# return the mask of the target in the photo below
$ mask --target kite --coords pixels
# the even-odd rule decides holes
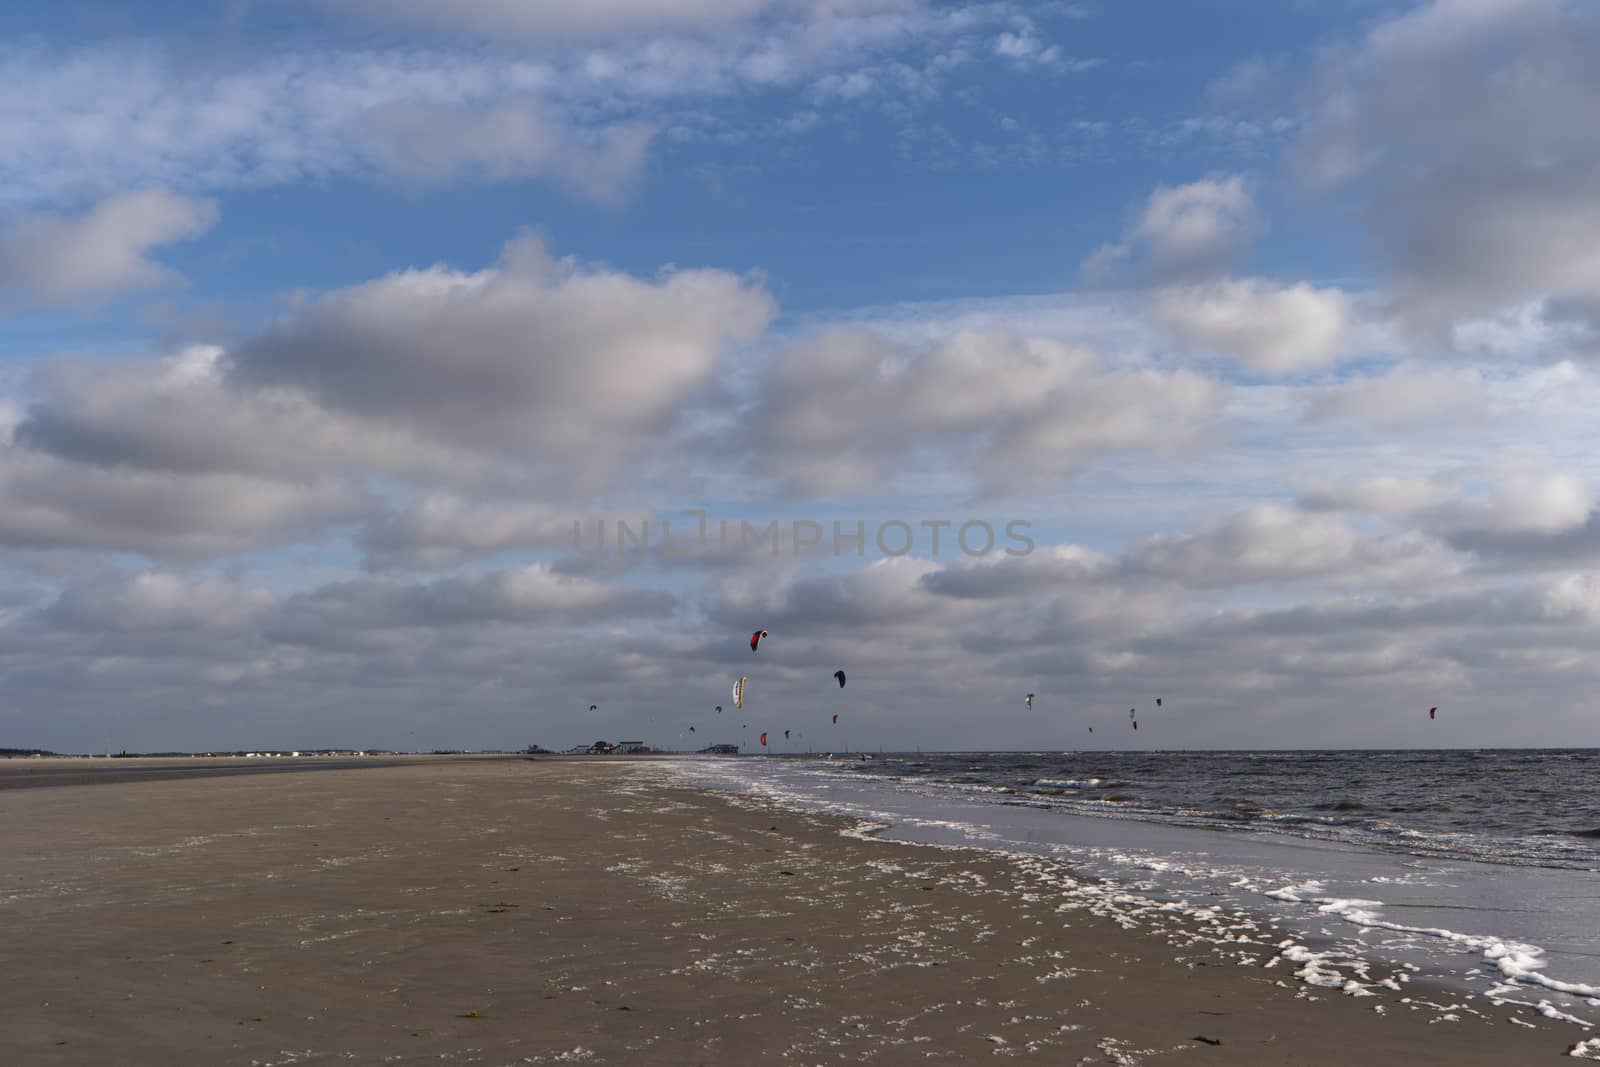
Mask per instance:
[[[750,648],[752,652],[756,652],[760,640],[768,636],[767,630],[758,630],[751,635],[750,642]]]
[[[718,715],[722,713],[722,706],[718,704],[715,708],[715,711]]]
[[[1032,708],[1035,695],[1034,693],[1027,693],[1025,699],[1025,703],[1028,710]]]
[[[790,730],[786,729],[783,734],[787,740],[790,736]]]
[[[833,714],[832,719],[832,724],[837,725],[838,718],[838,714]]]
[[[748,677],[742,675],[734,684],[732,690],[734,705],[739,708],[743,708],[744,688]]]
[[[588,710],[592,712],[597,710],[597,705],[591,704]]]
[[[846,676],[844,670],[838,670],[834,672],[834,676],[837,680],[841,689],[846,685]]]
[[[1155,701],[1157,708],[1162,707],[1162,698],[1157,697]]]
[[[760,743],[763,747],[767,747],[767,733],[763,732],[760,736]]]
[[[1432,707],[1429,711],[1430,720],[1435,719],[1436,713],[1438,709],[1437,707]]]

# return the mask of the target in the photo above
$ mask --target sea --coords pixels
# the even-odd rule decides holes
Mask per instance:
[[[1272,932],[1274,951],[1239,959],[1277,968],[1300,982],[1354,996],[1381,995],[1421,976],[1445,996],[1429,1002],[1443,1014],[1509,1005],[1581,1026],[1600,1025],[1600,750],[1005,753],[1001,752],[853,754],[828,757],[772,756],[683,761],[678,770],[699,785],[757,796],[792,807],[846,816],[879,837],[924,844],[993,850],[1061,865],[1094,884],[1065,880],[1063,892],[1093,892],[1100,909],[1134,915],[1175,908],[1209,919],[1223,911]]]

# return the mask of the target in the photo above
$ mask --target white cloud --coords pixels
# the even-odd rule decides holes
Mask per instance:
[[[437,267],[407,271],[323,296],[281,319],[235,352],[229,377],[240,386],[302,390],[329,409],[409,426],[443,445],[513,457],[518,464],[577,485],[602,481],[670,428],[690,395],[710,384],[714,367],[728,345],[757,338],[775,311],[771,299],[758,285],[717,270],[674,271],[652,281],[551,259],[537,240],[524,238],[509,244],[500,264],[472,274]]]
[[[92,631],[147,632],[203,629],[237,631],[255,623],[278,602],[270,591],[213,578],[191,580],[170,572],[143,571],[139,572],[107,572],[68,586],[43,614],[52,623],[74,629]]]
[[[1442,418],[1458,424],[1484,418],[1490,413],[1483,380],[1470,370],[1438,369],[1420,365],[1400,364],[1380,374],[1356,378],[1314,395],[1307,409],[1307,418],[1313,420],[1355,420],[1374,425],[1391,426],[1409,423],[1436,423]]]
[[[1450,573],[1458,568],[1447,549],[1431,539],[1414,536],[1396,537],[1360,534],[1337,515],[1309,513],[1266,503],[1189,535],[1158,535],[1142,541],[1130,551],[1127,565],[1131,572],[1169,578],[1187,586],[1201,588],[1325,579],[1342,581],[1413,580]]]
[[[1075,73],[1082,73],[1102,65],[1103,61],[1096,59],[1066,59],[1059,44],[1046,44],[1030,26],[1014,30],[1003,31],[993,39],[992,48],[996,55],[1009,60],[1020,70],[1051,70]]]
[[[1539,299],[1508,306],[1494,313],[1463,319],[1452,324],[1450,338],[1453,349],[1470,356],[1518,362],[1549,361],[1590,354],[1600,348],[1600,330],[1586,310],[1569,308],[1557,301]]]
[[[539,108],[529,103],[496,104],[483,109],[428,102],[395,101],[376,108],[349,134],[349,144],[360,146],[366,158],[381,171],[406,184],[424,186],[449,184],[460,179],[498,181],[547,176],[580,197],[610,204],[621,201],[642,170],[654,128],[645,122],[615,123],[591,134],[565,129],[551,123]]]
[[[1393,277],[1395,310],[1412,326],[1435,328],[1547,296],[1592,300],[1600,295],[1600,205],[1593,195],[1592,175],[1600,161],[1600,130],[1590,117],[1600,111],[1600,70],[1591,60],[1600,45],[1600,9],[1582,0],[1434,0],[1375,25],[1357,45],[1329,52],[1305,91],[1311,113],[1292,160],[1308,184],[1352,194],[1364,202],[1371,242]]]
[[[450,567],[471,558],[514,550],[573,549],[573,515],[536,502],[473,502],[435,492],[369,523],[361,540],[370,566],[376,569],[431,568]]]
[[[1500,477],[1487,494],[1462,496],[1454,500],[1434,504],[1420,511],[1416,517],[1424,527],[1446,534],[1515,533],[1556,534],[1582,526],[1589,518],[1595,507],[1594,491],[1587,481],[1574,475],[1512,464],[1497,471]]]
[[[1043,47],[1040,41],[1028,33],[1015,33],[1007,31],[995,38],[993,45],[996,54],[1015,59],[1025,59],[1038,53]]]
[[[870,72],[858,70],[845,74],[833,73],[819,78],[813,89],[814,97],[821,102],[832,98],[847,100],[854,100],[865,96],[874,89],[874,81]]]
[[[381,474],[422,479],[470,480],[483,474],[483,457],[426,439],[404,420],[384,420],[331,411],[296,388],[236,388],[227,381],[228,355],[220,346],[193,346],[153,361],[55,359],[30,378],[33,401],[11,431],[17,444],[52,456],[99,467],[196,474],[234,474],[301,481],[334,474]]]
[[[1253,221],[1252,198],[1242,176],[1234,175],[1225,179],[1201,181],[1174,188],[1161,188],[1152,194],[1142,217],[1133,232],[1134,239],[1146,243],[1158,268],[1171,267],[1218,258],[1248,233]]]
[[[1176,187],[1161,186],[1149,195],[1139,216],[1118,243],[1102,246],[1084,264],[1084,273],[1093,280],[1110,276],[1122,263],[1131,261],[1157,279],[1180,279],[1217,274],[1235,263],[1255,236],[1257,225],[1251,187],[1241,174],[1203,180]]]
[[[615,195],[640,163],[646,131],[632,120],[579,123],[546,102],[561,75],[547,63],[424,51],[279,54],[240,68],[185,67],[175,54],[155,45],[122,42],[61,53],[38,44],[0,48],[0,78],[30,90],[0,99],[0,198],[21,204],[151,183],[180,190],[267,186],[311,178],[348,177],[421,182],[455,179],[552,178],[587,196],[586,182],[599,177],[592,195],[604,200]]]
[[[874,560],[855,572],[837,576],[803,576],[775,582],[767,573],[742,574],[720,579],[717,584],[716,618],[743,627],[746,621],[781,634],[785,631],[796,634],[817,630],[854,631],[889,624],[932,620],[931,611],[939,610],[936,599],[923,583],[923,578],[938,571],[940,565],[928,560],[904,557]],[[777,647],[782,641],[764,647],[764,652]]]
[[[1161,289],[1156,298],[1156,313],[1186,344],[1231,356],[1250,369],[1264,374],[1285,375],[1326,368],[1346,354],[1352,316],[1349,299],[1338,289],[1319,289],[1305,283],[1283,286],[1257,279],[1229,279],[1208,284]]]
[[[44,550],[83,549],[119,553],[133,552],[159,558],[232,554],[311,536],[331,523],[353,519],[369,509],[366,497],[327,477],[300,483],[236,475],[190,475],[83,466],[15,447],[0,445],[0,546]]]
[[[755,282],[718,271],[664,271],[649,280],[551,258],[535,239],[513,240],[497,265],[475,273],[436,268],[405,272],[300,302],[277,322],[232,350],[197,345],[155,360],[53,359],[31,377],[27,407],[0,406],[1,549],[134,552],[152,558],[223,556],[327,535],[340,524],[361,523],[357,540],[374,569],[449,567],[495,553],[570,548],[573,497],[607,485],[650,496],[664,492],[663,475],[688,485],[707,445],[674,438],[685,419],[720,389],[715,371],[734,345],[760,337],[775,308]],[[625,501],[601,513],[635,516],[647,508]],[[408,506],[378,508],[379,495],[409,495]],[[710,454],[711,469],[732,469],[738,457]]]
[[[1114,576],[1117,562],[1108,554],[1079,545],[1042,546],[1019,557],[996,556],[963,559],[925,577],[924,582],[935,594],[959,598],[986,599],[1004,597],[1035,597],[1054,589],[1085,585]]]
[[[677,30],[706,30],[743,22],[764,14],[808,18],[916,9],[916,0],[671,0],[524,0],[461,0],[444,6],[424,0],[316,0],[331,11],[372,21],[465,33],[497,39],[513,36],[544,42],[551,38],[630,34]]]
[[[80,215],[22,214],[9,219],[0,235],[0,306],[33,303],[59,305],[103,299],[121,292],[177,284],[182,278],[148,257],[153,249],[197,237],[211,228],[219,214],[213,201],[190,199],[157,188],[111,195]]]
[[[671,612],[675,598],[661,591],[630,589],[557,573],[541,563],[483,573],[443,578],[424,583],[374,578],[339,582],[288,598],[267,624],[275,640],[315,646],[326,640],[333,644],[374,631],[397,629],[424,629],[491,624],[559,624],[569,627],[614,620],[659,618]]]
[[[1590,573],[1565,575],[1548,581],[1542,589],[1542,605],[1545,612],[1551,619],[1576,621],[1592,625],[1600,625],[1600,576]]]
[[[1042,490],[1071,476],[1090,459],[1123,450],[1174,451],[1200,443],[1221,398],[1217,385],[1189,372],[1108,371],[1093,351],[1056,342],[964,332],[926,349],[902,347],[871,331],[839,328],[783,350],[768,369],[745,443],[764,473],[778,477],[802,492],[856,492],[882,486],[922,453],[940,456],[944,465],[955,464],[980,492],[1010,493]]]
[[[683,455],[661,445],[689,405],[715,388],[714,372],[730,345],[758,337],[773,313],[772,300],[757,284],[721,271],[668,271],[648,280],[550,258],[536,240],[512,241],[498,265],[470,274],[440,267],[401,273],[303,302],[232,352],[200,345],[160,360],[53,360],[33,377],[27,410],[5,409],[0,475],[8,507],[0,518],[0,546],[94,548],[165,555],[231,553],[374,513],[364,485],[381,478],[456,490],[497,480],[499,491],[525,491],[535,482],[556,490],[585,491],[619,478],[636,490]],[[379,520],[369,532],[373,556],[432,560],[549,543],[531,534],[534,507],[512,514],[466,509],[437,494],[408,517]],[[649,466],[649,473],[625,469],[634,459]]]
[[[1320,487],[1304,495],[1303,505],[1314,510],[1342,510],[1382,515],[1468,548],[1487,546],[1503,535],[1534,535],[1545,539],[1584,529],[1595,513],[1597,500],[1591,482],[1579,475],[1552,469],[1548,464],[1528,459],[1507,459],[1444,473],[1430,479],[1379,477]]]
[[[1388,476],[1379,476],[1346,483],[1318,487],[1305,493],[1299,501],[1300,506],[1309,510],[1349,511],[1394,516],[1403,516],[1450,498],[1452,494],[1448,487],[1424,478]]]

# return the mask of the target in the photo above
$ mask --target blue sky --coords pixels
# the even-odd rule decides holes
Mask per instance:
[[[359,744],[562,745],[612,732],[669,741],[743,669],[741,632],[768,627],[752,711],[769,727],[831,713],[811,682],[850,669],[852,743],[941,747],[1082,745],[1089,725],[1151,687],[1192,694],[1185,713],[1115,743],[1169,747],[1585,744],[1599,596],[1591,356],[1600,300],[1591,189],[1600,138],[1581,118],[1600,97],[1585,49],[1600,39],[1593,9],[1564,0],[1432,0],[1426,3],[971,3],[924,0],[597,0],[240,3],[72,4],[0,13],[0,145],[0,737],[20,745],[214,748]],[[920,535],[909,555],[705,551],[686,558],[583,559],[571,552],[571,521],[672,516],[688,507],[734,522],[909,523]],[[1037,548],[1025,558],[933,553],[922,520],[1029,521]],[[1012,690],[1052,693],[1049,718],[1023,716]],[[1506,714],[1530,688],[1546,697],[1540,716]],[[1406,715],[1436,703],[1452,708],[1445,728]]]
[[[534,226],[556,246],[632,271],[649,271],[666,262],[765,271],[793,314],[901,301],[1059,291],[1071,284],[1081,258],[1112,237],[1142,191],[1271,161],[1266,151],[1243,151],[1183,125],[1216,117],[1206,89],[1240,63],[1261,55],[1303,57],[1331,34],[1352,29],[1318,8],[1216,3],[1119,5],[1116,10],[1073,15],[1065,4],[1024,16],[1086,71],[1031,69],[982,55],[961,66],[935,101],[876,100],[827,108],[803,82],[749,93],[686,94],[664,107],[667,124],[626,203],[595,205],[534,181],[484,182],[429,188],[327,177],[260,188],[261,176],[241,172],[228,190],[230,209],[210,232],[165,254],[188,280],[181,302],[259,301],[263,293],[351,283],[404,263],[480,264],[494,256],[511,225]],[[512,62],[520,50],[507,44],[389,32],[326,16],[310,3],[218,6],[196,21],[193,5],[155,6],[132,26],[98,4],[10,14],[10,47],[69,62],[150,48],[168,57],[174,78],[226,78],[229,69],[358,47],[379,55],[436,49],[441,62],[486,53]],[[1335,224],[1269,235],[1258,254],[1268,263],[1312,242],[1331,273],[1350,270],[1349,250],[1325,248]],[[808,112],[817,125],[793,134],[783,124]],[[999,15],[986,21],[998,37],[1011,23]],[[910,109],[913,121],[883,112],[889,104]],[[894,59],[923,51],[915,46],[886,52]]]

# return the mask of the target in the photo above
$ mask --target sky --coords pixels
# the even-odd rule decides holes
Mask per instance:
[[[1600,675],[1600,373],[1600,66],[1600,8],[1580,0],[1142,0],[1028,3],[915,0],[169,0],[131,5],[67,0],[0,9],[0,321],[0,745],[62,751],[560,747],[608,738],[687,748],[793,734],[786,750],[1592,746]]]

